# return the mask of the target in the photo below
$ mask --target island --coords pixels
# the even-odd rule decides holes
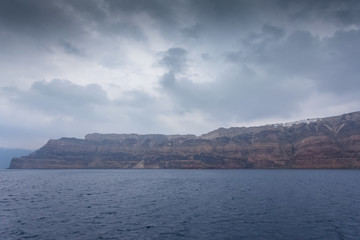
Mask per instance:
[[[352,169],[360,168],[360,111],[337,116],[305,120],[291,123],[273,124],[255,127],[242,127],[220,128],[214,131],[199,136],[191,135],[173,135],[151,134],[144,135],[134,134],[103,134],[95,133],[86,135],[84,139],[70,138],[62,138],[55,140],[50,140],[40,149],[26,156],[12,159],[9,168],[14,169],[111,169],[143,168],[152,169],[156,168],[165,169],[240,169],[244,168],[287,169],[329,169],[339,168]]]

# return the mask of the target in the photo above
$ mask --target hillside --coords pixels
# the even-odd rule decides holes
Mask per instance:
[[[49,140],[47,144],[37,151],[27,156],[13,159],[9,168],[184,168],[188,169],[197,168],[216,168],[221,169],[244,168],[360,168],[360,112],[355,112],[333,117],[322,118],[283,124],[277,124],[254,127],[236,127],[227,129],[221,128],[200,136],[190,135],[165,135],[155,134],[149,135],[127,134],[88,134],[85,139],[65,138],[54,140]]]
[[[33,151],[26,149],[20,149],[4,148],[0,148],[0,169],[10,168],[9,167],[10,163],[12,159],[12,158],[27,155]]]

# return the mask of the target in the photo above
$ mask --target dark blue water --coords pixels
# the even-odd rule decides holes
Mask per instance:
[[[0,175],[0,239],[190,239],[360,239],[360,171],[352,170],[1,170]]]

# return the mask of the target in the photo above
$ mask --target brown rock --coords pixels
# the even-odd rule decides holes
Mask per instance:
[[[153,134],[149,135],[127,134],[88,134],[85,139],[65,138],[54,140],[49,140],[47,144],[37,151],[27,156],[13,159],[9,168],[218,168],[222,169],[227,168],[360,168],[360,112],[355,112],[338,116],[283,124],[276,124],[257,127],[221,128],[198,137],[194,135],[169,135]]]

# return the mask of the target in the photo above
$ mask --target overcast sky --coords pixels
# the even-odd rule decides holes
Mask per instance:
[[[0,147],[40,148],[49,139],[56,139],[63,136],[83,138],[86,133],[123,133],[202,134],[221,127],[250,126],[335,115],[360,110],[360,5],[358,0],[339,1],[325,0],[262,0],[167,0],[0,0]]]

